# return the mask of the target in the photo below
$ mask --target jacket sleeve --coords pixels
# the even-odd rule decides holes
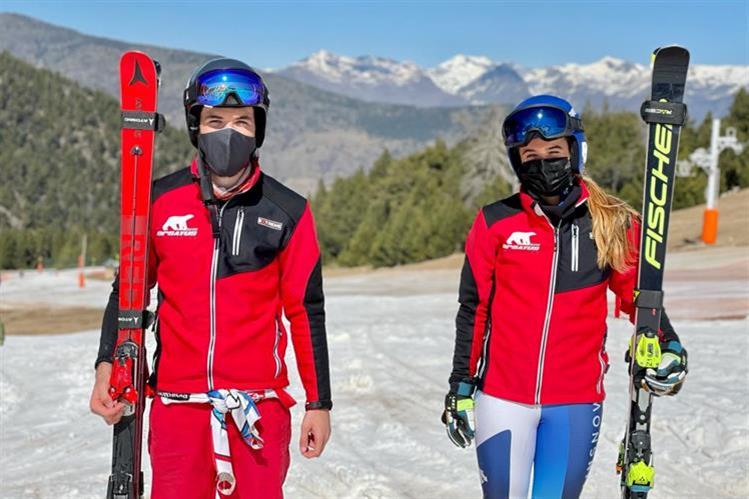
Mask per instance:
[[[308,202],[304,212],[294,228],[289,241],[280,256],[281,278],[281,296],[285,314],[291,325],[291,335],[298,367],[307,398],[306,409],[332,409],[325,321],[324,300],[321,266],[321,258],[311,211]]]
[[[95,368],[102,362],[108,362],[112,364],[115,345],[117,340],[119,303],[119,273],[116,273],[112,285],[112,289],[105,310],[102,322],[99,346],[97,358],[95,364]],[[156,270],[158,266],[158,262],[152,241],[149,245],[148,272],[148,289],[150,290],[156,283]]]
[[[639,221],[635,220],[628,230],[628,238],[631,244],[632,252],[630,259],[631,264],[625,271],[621,272],[613,270],[609,282],[609,286],[616,296],[616,315],[618,318],[618,311],[620,310],[628,315],[630,322],[635,323],[636,315],[636,307],[634,303],[634,291],[637,284],[641,230]],[[659,332],[660,340],[664,342],[680,340],[671,323],[664,307],[661,314]]]
[[[462,271],[459,292],[459,308],[456,318],[456,335],[452,371],[449,381],[452,390],[456,390],[460,381],[472,381],[477,374],[478,363],[481,355],[490,312],[489,308],[494,286],[493,276],[497,242],[490,234],[483,212],[480,210],[467,237],[465,248],[465,259]]]
[[[627,231],[627,235],[631,250],[628,260],[630,264],[626,270],[622,271],[617,271],[612,269],[609,281],[609,288],[616,294],[616,316],[619,317],[619,311],[623,312],[628,315],[631,322],[634,323],[635,317],[634,292],[637,280],[640,239],[640,225],[639,221],[635,219]]]
[[[107,362],[112,363],[114,349],[117,337],[117,321],[119,298],[119,276],[116,272],[112,285],[112,288],[105,310],[102,322],[99,346],[97,358],[95,364],[95,368],[102,362]]]

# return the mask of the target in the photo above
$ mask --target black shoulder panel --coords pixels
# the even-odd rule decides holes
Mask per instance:
[[[610,268],[601,269],[597,264],[598,252],[592,232],[592,219],[586,205],[581,205],[575,212],[575,216],[563,220],[558,229],[558,260],[556,290],[557,294],[598,285],[607,280],[610,274]]]
[[[154,202],[162,195],[170,191],[183,186],[191,184],[194,180],[189,167],[186,167],[158,179],[153,182],[152,195],[152,202]]]
[[[504,199],[485,206],[482,208],[483,214],[487,224],[487,227],[491,227],[495,223],[505,218],[515,215],[523,210],[520,199],[520,195],[517,193]]]
[[[295,225],[301,218],[305,210],[307,203],[307,199],[281,183],[267,174],[263,173],[262,178],[262,192],[263,196],[270,200],[288,215]]]
[[[271,177],[263,174],[256,185],[245,193],[236,196],[235,200],[227,204],[223,210],[221,236],[221,259],[219,263],[219,277],[225,277],[239,273],[258,270],[267,266],[286,248],[306,208],[307,200]]]

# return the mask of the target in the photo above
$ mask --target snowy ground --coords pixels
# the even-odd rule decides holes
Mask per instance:
[[[439,419],[451,359],[458,273],[457,269],[409,271],[399,270],[327,279],[329,338],[335,408],[333,412],[333,437],[322,459],[307,462],[292,447],[292,466],[286,488],[288,498],[471,498],[481,496],[473,449],[461,451],[448,442]],[[681,253],[670,257],[671,274],[667,278],[667,308],[690,353],[691,371],[683,392],[676,398],[656,401],[653,432],[658,474],[651,498],[736,498],[749,496],[749,322],[746,317],[749,306],[747,248]],[[0,350],[0,498],[101,498],[107,482],[112,430],[87,410],[99,332],[89,331],[59,336],[9,336]],[[611,318],[608,348],[613,362],[605,383],[608,394],[597,454],[583,498],[615,498],[618,494],[614,463],[625,420],[626,392],[625,366],[620,360],[630,332],[629,322]],[[76,289],[74,272],[36,274],[30,271],[23,279],[12,277],[0,285],[0,304],[41,302],[104,307],[109,285],[91,281],[86,291]],[[294,414],[296,431],[303,410],[297,406]],[[291,391],[302,398],[296,380]]]

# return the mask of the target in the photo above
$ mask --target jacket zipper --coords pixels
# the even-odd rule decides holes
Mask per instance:
[[[603,354],[605,350],[606,339],[607,337],[607,332],[604,336],[601,347],[598,353],[599,362],[601,367],[598,381],[596,386],[596,390],[599,395],[602,391],[602,387],[604,376],[606,372],[606,363],[603,357]]]
[[[571,271],[577,272],[579,268],[579,227],[575,224],[571,224],[571,240],[572,244],[571,261]]]
[[[276,333],[273,352],[273,355],[276,367],[274,378],[276,378],[280,375],[281,369],[281,362],[278,350],[280,343],[281,334],[280,319],[278,316],[276,319]]]
[[[602,350],[601,352],[600,350],[598,355],[601,368],[600,371],[599,378],[596,386],[596,390],[598,394],[600,394],[602,390],[602,384],[605,373],[605,366],[606,368],[605,362],[602,355]]]
[[[542,386],[544,362],[553,305],[556,282],[558,259],[558,228],[553,226],[546,216],[547,221],[554,231],[554,248],[551,271],[545,319],[543,329],[538,362],[535,394],[534,401],[535,404],[540,404],[540,397]]]
[[[481,358],[479,360],[479,365],[476,374],[476,378],[480,381],[483,379],[484,373],[487,368],[487,363],[488,347],[489,339],[491,332],[491,319],[487,318],[486,326],[485,327]],[[490,308],[491,306],[491,301],[490,301],[488,313],[490,316],[491,312]]]
[[[476,377],[479,381],[483,379],[484,373],[487,369],[488,347],[492,329],[491,313],[492,315],[492,306],[496,290],[496,286],[494,282],[494,275],[492,278],[492,286],[487,305],[487,320],[484,328],[484,332],[481,358],[479,360],[479,365],[476,372]]]
[[[240,251],[241,237],[244,223],[244,211],[240,209],[235,220],[233,235],[232,246],[232,256],[238,256]]]
[[[220,239],[223,211],[231,200],[228,200],[220,209],[218,215],[218,233],[214,238],[214,245],[211,265],[209,302],[210,304],[210,334],[209,349],[207,359],[207,365],[208,385],[210,391],[214,389],[213,369],[214,359],[214,353],[216,338],[216,283],[218,271],[218,262],[220,247]]]

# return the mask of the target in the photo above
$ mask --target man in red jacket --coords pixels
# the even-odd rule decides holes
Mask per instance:
[[[152,498],[225,496],[280,498],[289,462],[290,408],[295,402],[285,390],[289,383],[284,355],[290,336],[307,398],[299,451],[307,458],[320,456],[329,437],[331,401],[320,256],[309,202],[260,170],[257,151],[264,139],[269,102],[267,88],[259,74],[242,62],[229,59],[215,59],[198,68],[189,81],[184,96],[188,133],[198,153],[192,165],[154,182],[150,230],[149,285],[158,285],[157,349],[150,383],[156,394],[150,412],[149,450],[153,473]],[[116,278],[103,322],[91,409],[113,425],[123,414],[124,404],[112,401],[108,392],[117,325],[118,282]],[[281,314],[291,323],[291,335],[287,334]]]

